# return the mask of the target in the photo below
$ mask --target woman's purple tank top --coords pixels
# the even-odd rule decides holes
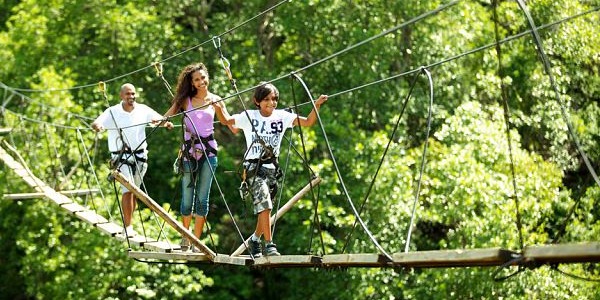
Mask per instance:
[[[186,130],[184,134],[184,140],[187,141],[191,140],[193,136],[196,137],[201,137],[205,138],[211,136],[214,132],[214,120],[215,112],[212,106],[202,109],[193,110],[191,99],[188,97],[187,110],[184,117],[184,123],[186,127]],[[197,160],[203,156],[204,152],[204,145],[202,142],[193,144],[188,153]],[[207,143],[217,151],[217,144],[214,138]],[[214,153],[209,153],[208,156],[214,156]],[[185,144],[182,149],[185,150]]]

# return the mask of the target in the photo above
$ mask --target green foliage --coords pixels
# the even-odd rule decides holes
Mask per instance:
[[[31,1],[0,1],[0,82],[15,87],[52,91],[19,95],[5,89],[0,125],[16,129],[6,140],[18,149],[35,174],[55,188],[70,189],[100,186],[106,196],[77,199],[119,223],[112,186],[106,180],[107,147],[104,134],[97,136],[88,129],[90,121],[108,106],[117,102],[118,89],[123,82],[133,82],[140,90],[139,100],[164,113],[172,98],[151,64],[162,60],[165,78],[173,87],[181,66],[202,60],[210,69],[212,91],[226,98],[235,93],[223,71],[211,38],[221,33],[222,52],[229,61],[238,89],[244,91],[262,80],[284,77],[275,83],[281,91],[280,108],[309,100],[300,84],[287,78],[290,72],[300,70],[313,96],[337,93],[320,110],[322,125],[290,134],[283,144],[280,162],[286,162],[286,180],[280,191],[282,201],[286,201],[309,181],[310,172],[296,152],[306,155],[307,165],[324,180],[312,194],[307,194],[276,224],[275,239],[284,254],[376,253],[377,249],[353,216],[350,200],[370,230],[388,253],[404,251],[411,231],[410,250],[500,247],[518,251],[521,245],[597,241],[600,237],[599,189],[584,164],[566,124],[570,124],[593,166],[598,167],[599,149],[600,46],[598,13],[592,13],[540,31],[559,93],[558,100],[529,35],[500,45],[500,56],[494,47],[462,56],[465,52],[496,42],[496,25],[500,40],[530,29],[515,0],[497,2],[498,24],[494,23],[493,1],[467,1],[327,60],[319,61],[437,7],[443,1],[291,1],[234,29],[278,1],[253,1]],[[294,299],[543,299],[596,299],[600,296],[595,285],[571,279],[548,267],[528,270],[499,284],[492,280],[493,268],[390,270],[385,269],[317,270],[294,269],[272,270],[168,264],[147,264],[127,258],[125,247],[42,200],[0,202],[1,281],[14,283],[0,288],[0,294],[9,298],[122,299],[245,299],[259,297]],[[255,227],[250,204],[239,201],[237,173],[244,150],[244,139],[217,125],[219,149],[218,185],[214,183],[208,220],[214,245],[221,253],[234,249]],[[150,167],[145,182],[151,196],[177,216],[181,182],[170,170],[181,138],[179,131],[149,130]],[[527,1],[536,25],[548,24],[599,5],[598,1]],[[433,77],[434,113],[430,137],[426,140],[429,87],[422,73],[404,76],[350,92],[352,88],[429,65]],[[31,192],[21,179],[5,168],[0,175],[2,193]],[[560,270],[583,277],[599,277],[597,265],[560,265]],[[229,112],[239,112],[251,97],[248,92],[226,99]],[[140,204],[146,231],[156,233],[159,229],[150,212]],[[419,193],[417,189],[424,144],[429,147]],[[107,100],[97,89],[99,80],[107,83]],[[303,116],[310,112],[308,104],[296,109]],[[415,224],[409,228],[416,199]],[[414,76],[418,76],[412,94],[408,96]],[[521,219],[521,228],[517,228],[517,210]],[[335,170],[330,150],[340,170]]]

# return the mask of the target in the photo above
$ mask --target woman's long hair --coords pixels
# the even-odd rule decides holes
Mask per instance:
[[[173,99],[172,104],[176,104],[177,110],[179,111],[183,110],[185,100],[190,97],[193,97],[197,92],[196,88],[192,84],[192,74],[197,71],[204,70],[208,76],[208,71],[206,67],[203,63],[195,63],[185,66],[178,76],[176,91],[175,95]]]

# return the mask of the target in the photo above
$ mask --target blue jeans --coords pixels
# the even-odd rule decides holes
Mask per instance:
[[[181,203],[180,212],[183,216],[188,216],[193,213],[199,216],[207,216],[209,208],[209,196],[212,182],[213,174],[216,170],[218,160],[216,155],[200,161],[202,164],[198,166],[197,161],[183,161],[182,195],[182,199]],[[191,183],[194,176],[195,178],[195,183]]]

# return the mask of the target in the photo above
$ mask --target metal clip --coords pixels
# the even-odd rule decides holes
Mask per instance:
[[[248,185],[246,181],[242,181],[239,188],[239,191],[241,199],[244,201],[246,200],[249,194],[249,189]]]

